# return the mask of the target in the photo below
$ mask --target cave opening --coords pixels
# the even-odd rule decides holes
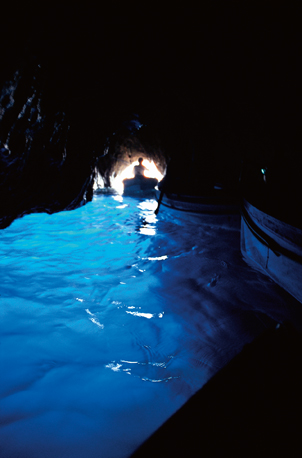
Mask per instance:
[[[130,165],[126,166],[117,174],[114,172],[111,178],[111,187],[115,190],[121,195],[124,191],[123,179],[130,179],[134,178],[134,166],[138,164],[138,161],[131,161]],[[158,169],[153,160],[151,161],[140,156],[143,160],[143,166],[147,168],[144,173],[145,178],[155,178],[159,181],[162,181],[163,175]]]
[[[155,178],[160,182],[164,176],[170,158],[157,135],[147,126],[140,125],[136,131],[126,132],[124,128],[120,131],[114,132],[107,140],[105,146],[105,154],[98,159],[95,174],[94,189],[117,192],[122,195],[124,189],[122,180],[134,178],[134,166],[138,165],[139,158],[143,158],[143,166],[145,167],[144,176],[147,178]]]

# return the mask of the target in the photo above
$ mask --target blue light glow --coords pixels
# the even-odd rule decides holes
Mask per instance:
[[[0,397],[0,429],[1,457],[20,456],[51,458],[65,456],[77,458],[122,457],[128,456],[199,388],[268,325],[268,320],[258,319],[270,302],[280,314],[284,307],[272,282],[246,265],[239,254],[239,231],[225,230],[204,225],[200,219],[165,208],[155,217],[156,201],[117,196],[98,195],[87,205],[71,212],[63,212],[52,215],[32,214],[17,220],[8,228],[0,232],[0,306],[1,372]]]

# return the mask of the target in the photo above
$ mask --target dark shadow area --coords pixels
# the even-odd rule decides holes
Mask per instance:
[[[160,16],[154,8],[141,12],[105,7],[101,12],[95,7],[24,4],[18,8],[7,5],[3,6],[3,22],[0,32],[1,71],[0,76],[1,95],[0,100],[1,196],[3,196],[0,209],[1,227],[5,227],[15,218],[31,212],[46,211],[50,213],[83,205],[92,198],[92,187],[96,170],[100,172],[107,187],[113,173],[118,173],[125,158],[135,151],[147,158],[152,158],[161,170],[165,170],[168,160],[173,157],[185,174],[189,192],[200,195],[200,185],[210,178],[230,184],[238,183],[243,162],[259,169],[267,166],[271,189],[266,206],[282,208],[283,213],[294,213],[299,197],[299,174],[297,167],[301,146],[298,88],[300,84],[299,61],[300,25],[296,22],[300,8],[293,5],[278,5],[272,2],[243,4],[239,2],[214,4],[207,2],[197,11],[175,7]],[[263,205],[261,189],[255,198]],[[131,145],[122,151],[116,144]],[[136,120],[143,126],[137,130]]]
[[[301,422],[301,353],[302,335],[289,324],[267,330],[251,343],[245,346],[241,353],[219,372],[140,447],[132,456],[133,458],[158,456],[167,458],[172,457],[196,456],[215,457],[229,456],[236,457],[295,457],[299,455]]]

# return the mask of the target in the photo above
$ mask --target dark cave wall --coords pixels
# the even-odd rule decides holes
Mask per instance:
[[[43,84],[46,80],[40,65],[34,60],[16,72],[11,80],[7,81],[2,91],[0,99],[0,151],[1,155],[0,190],[2,197],[0,207],[0,227],[5,227],[17,217],[27,213],[43,211],[51,213],[65,209],[72,209],[90,200],[92,195],[92,188],[97,155],[95,151],[96,143],[92,148],[91,123],[88,124],[83,120],[70,124],[71,118],[69,119],[62,107],[49,105]]]
[[[299,67],[300,26],[297,20],[300,12],[293,5],[247,2],[208,3],[197,10],[175,6],[165,15],[154,8],[141,12],[131,11],[129,7],[98,10],[81,6],[23,4],[18,8],[6,4],[1,11],[5,19],[0,29],[0,87],[2,91],[0,108],[1,190],[0,218],[2,228],[19,216],[34,211],[57,211],[75,208],[90,200],[95,169],[99,169],[108,186],[111,173],[119,170],[128,153],[154,158],[163,170],[171,157],[185,170],[196,190],[209,177],[232,186],[238,179],[243,164],[252,164],[258,174],[263,165],[268,168],[267,177],[271,184],[269,202],[278,198],[284,207],[290,199],[292,212],[298,200],[300,176],[299,167],[301,144],[300,126],[301,121],[299,89],[301,77]],[[124,125],[136,115],[144,126],[135,132]],[[255,185],[252,176],[250,190]]]

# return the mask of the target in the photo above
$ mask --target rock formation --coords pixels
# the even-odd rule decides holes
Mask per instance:
[[[153,159],[162,172],[172,156],[190,177],[191,192],[198,193],[199,185],[209,178],[232,186],[239,178],[242,161],[254,163],[260,169],[265,165],[271,173],[271,182],[283,173],[285,160],[292,172],[287,172],[285,192],[295,193],[298,175],[294,165],[299,157],[300,143],[297,90],[300,84],[299,73],[297,27],[293,8],[244,6],[223,4],[216,6],[206,5],[198,12],[174,7],[167,16],[159,16],[155,10],[131,11],[127,8],[98,12],[93,8],[23,4],[18,10],[7,4],[2,11],[3,23],[0,30],[1,60],[0,85],[0,172],[1,182],[0,227],[5,227],[18,217],[31,212],[45,211],[50,213],[83,205],[92,198],[92,187],[96,170],[102,175],[106,186],[110,186],[110,177],[139,156]],[[292,27],[286,28],[289,19]],[[280,28],[280,19],[285,27]]]

